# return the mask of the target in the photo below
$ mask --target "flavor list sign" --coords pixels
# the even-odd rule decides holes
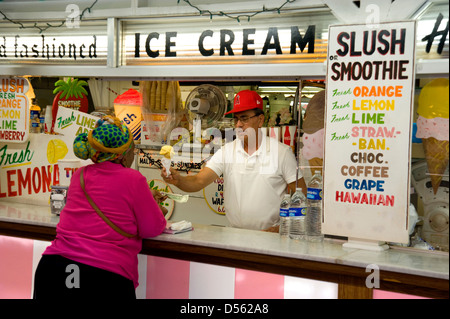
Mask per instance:
[[[413,87],[414,81],[415,21],[394,23],[382,23],[376,28],[364,25],[330,26],[328,55],[325,141],[324,186],[324,233],[369,240],[408,243],[408,223],[411,129]]]
[[[22,143],[28,139],[30,113],[28,97],[25,95],[30,87],[28,80],[24,78],[0,78],[0,142],[17,143]]]

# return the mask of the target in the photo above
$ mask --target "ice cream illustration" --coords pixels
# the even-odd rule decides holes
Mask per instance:
[[[163,165],[166,170],[166,175],[169,176],[170,174],[171,160],[174,154],[173,147],[169,145],[166,145],[162,147],[160,151],[160,155],[163,155],[162,162]]]
[[[439,78],[431,81],[423,87],[419,96],[419,100],[417,124],[417,131],[416,136],[422,139],[429,173],[434,193],[436,194],[440,185],[444,173],[449,161],[449,79]]]
[[[304,117],[303,128],[304,132],[302,142],[303,140],[302,156],[309,161],[310,167],[312,174],[317,170],[322,171],[324,148],[323,144],[324,130],[325,93],[325,90],[315,94],[308,104]]]

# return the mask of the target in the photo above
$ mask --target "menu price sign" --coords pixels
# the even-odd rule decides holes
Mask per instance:
[[[415,58],[415,21],[399,22],[380,23],[376,28],[369,25],[351,25],[333,26],[329,27],[325,137],[324,186],[324,205],[323,228],[324,233],[366,240],[408,243],[408,210],[409,206],[411,126],[412,118]]]
[[[27,79],[23,78],[0,78],[0,142],[15,143],[22,143],[28,140],[29,133],[30,105],[28,98],[26,94],[29,89],[30,85]]]

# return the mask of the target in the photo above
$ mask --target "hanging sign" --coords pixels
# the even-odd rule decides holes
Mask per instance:
[[[29,89],[30,85],[27,79],[23,78],[0,78],[0,142],[17,143],[22,143],[28,139],[29,130],[30,108],[30,104],[26,94]]]
[[[322,37],[322,27],[307,23],[299,23],[302,19],[297,16],[286,16],[274,22],[274,18],[256,18],[246,22],[244,26],[221,19],[215,20],[213,24],[206,25],[203,18],[189,20],[173,18],[164,19],[164,22],[157,20],[138,22],[124,22],[123,29],[123,45],[121,55],[126,65],[146,65],[175,64],[189,65],[207,63],[221,64],[248,63],[264,63],[272,60],[278,63],[322,63],[326,58],[326,44]]]
[[[76,34],[77,31],[66,31],[69,29],[63,29],[64,34],[55,33],[50,35],[44,35],[42,34],[38,36],[24,33],[12,34],[3,34],[0,38],[0,64],[5,63],[34,63],[57,64],[88,64],[90,65],[105,64],[107,55],[107,39],[106,35],[93,35],[89,36]]]
[[[376,28],[366,25],[330,26],[329,30],[327,79],[324,180],[324,233],[369,240],[408,243],[408,212],[410,197],[410,157],[415,57],[415,21],[402,22],[382,23]]]

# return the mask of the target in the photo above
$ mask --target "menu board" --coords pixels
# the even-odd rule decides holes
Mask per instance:
[[[367,240],[408,243],[408,219],[410,176],[411,133],[415,60],[415,21],[402,22],[380,23],[376,28],[372,25],[348,25],[330,26],[329,30],[325,127],[324,190],[324,204],[323,233]]]
[[[24,78],[0,78],[0,142],[17,143],[22,143],[28,140],[29,131],[30,109],[28,98],[26,94],[30,87],[28,80]]]

